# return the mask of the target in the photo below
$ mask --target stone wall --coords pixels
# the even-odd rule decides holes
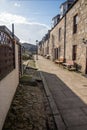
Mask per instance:
[[[85,72],[86,64],[86,47],[83,42],[82,40],[83,38],[87,40],[87,1],[85,0],[78,0],[74,5],[59,22],[51,31],[50,34],[51,35],[50,40],[50,45],[49,47],[51,51],[50,50],[51,54],[51,59],[53,60],[55,56],[54,53],[54,49],[58,47],[58,48],[60,47],[59,51],[58,54],[59,52],[59,57],[64,57],[64,47],[65,49],[65,59],[68,60],[72,60],[72,51],[73,45],[77,45],[77,50],[76,61],[75,61],[80,67],[81,65],[81,71],[84,72]],[[76,14],[78,14],[78,18],[77,33],[73,34],[73,19]],[[59,39],[59,28],[61,28],[61,38],[59,42]],[[65,43],[65,48],[64,45],[64,41]],[[66,31],[66,35],[65,33]],[[53,47],[53,50],[52,49]]]
[[[77,64],[82,66],[81,71],[84,72],[85,72],[86,62],[86,48],[82,40],[83,38],[87,39],[87,6],[86,2],[87,4],[86,0],[79,0],[68,12],[66,16],[66,59],[72,59],[72,49],[73,45],[77,45],[77,51],[76,62]],[[73,18],[77,13],[78,15],[78,22],[77,29],[77,33],[73,34]]]
[[[48,55],[47,54],[47,41],[49,40],[45,40],[44,45],[44,56]]]
[[[50,46],[49,47],[51,51],[51,59],[54,59],[55,55],[54,56],[54,51],[52,51],[56,48],[59,48],[60,46],[60,50],[58,51],[59,55],[59,57],[63,57],[64,55],[64,18],[60,21],[62,22],[58,22],[60,23],[58,24],[54,27],[50,33]],[[59,41],[59,30],[61,27],[61,37]]]

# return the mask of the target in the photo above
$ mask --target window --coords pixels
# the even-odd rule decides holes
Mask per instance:
[[[58,58],[58,47],[57,49],[57,60]]]
[[[76,14],[73,18],[73,33],[76,33],[77,31],[78,19],[78,14]]]
[[[73,45],[73,50],[72,59],[75,60],[76,60],[77,50],[77,45]]]
[[[55,48],[54,51],[55,60],[58,59],[58,48]]]
[[[52,48],[54,48],[54,46],[55,38],[53,34],[52,35]]]
[[[59,41],[61,41],[61,28],[59,28]]]
[[[71,5],[72,4],[68,4],[68,9]]]

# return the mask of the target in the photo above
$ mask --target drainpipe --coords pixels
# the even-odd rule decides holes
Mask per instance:
[[[65,13],[65,17],[64,26],[64,62],[66,62],[66,15]]]

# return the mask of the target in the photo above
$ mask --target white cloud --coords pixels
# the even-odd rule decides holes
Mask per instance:
[[[4,3],[6,0],[0,0],[0,4]]]
[[[16,3],[14,3],[14,6],[19,7],[20,7],[20,4]]]
[[[30,42],[34,44],[36,40],[41,40],[42,38],[47,32],[49,28],[47,25],[41,23],[35,22],[31,22],[26,18],[22,16],[9,13],[5,12],[1,13],[0,14],[0,22],[1,26],[2,24],[7,26],[7,27],[11,28],[11,24],[14,23],[15,25],[15,34],[21,39],[19,40],[27,42],[32,41]]]
[[[22,16],[9,13],[5,12],[1,13],[0,14],[0,22],[8,23],[9,24],[14,23],[19,24],[23,24],[36,25],[43,26],[47,28],[50,28],[46,25],[41,23],[33,22],[29,22],[26,18]]]
[[[19,35],[20,33],[20,37],[23,42],[24,40],[32,43],[35,43],[36,40],[41,40],[44,35],[45,34],[46,34],[48,29],[43,26],[35,25],[19,24],[21,25],[16,25],[15,28],[16,34]],[[43,30],[42,32],[40,31]],[[20,28],[21,28],[21,29],[20,30]]]
[[[22,23],[27,24],[26,18],[25,18],[21,16],[15,15],[5,12],[1,13],[0,14],[0,22],[7,23],[8,24],[15,23],[19,24],[17,23],[21,24]]]

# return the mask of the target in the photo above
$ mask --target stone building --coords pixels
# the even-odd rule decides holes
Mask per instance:
[[[50,33],[50,48],[49,46],[51,53],[51,60],[55,60],[61,58],[59,57],[64,57],[64,18],[62,18],[61,21],[62,22],[60,22],[53,28],[52,29]]]
[[[44,56],[50,55],[49,54],[49,46],[50,34],[50,30],[48,30],[48,32],[42,39],[38,44],[38,54]]]
[[[65,55],[66,59],[71,59],[75,61],[77,64],[79,68],[80,66],[81,71],[87,74],[87,51],[86,53],[87,49],[86,51],[87,48],[84,43],[85,41],[83,40],[87,40],[87,1],[85,0],[77,0],[70,10],[66,13],[66,51]]]
[[[65,1],[65,2],[61,4],[60,9],[60,18],[62,18],[70,7],[74,2],[75,1],[77,0],[69,0]]]
[[[49,47],[49,54],[51,58],[51,60],[60,59],[58,58],[62,57],[64,58],[64,62],[68,60],[73,60],[76,65],[77,69],[86,74],[87,74],[87,0],[74,0],[67,10],[65,11],[63,15],[61,13],[60,16],[61,16],[60,19],[56,25],[52,28],[50,32]],[[60,4],[63,5],[64,7],[64,4]]]
[[[52,18],[52,27],[57,26],[55,25],[59,22],[60,18],[60,14],[56,15],[56,16]]]
[[[42,50],[41,52],[42,48],[42,44],[41,40],[38,44],[38,54],[41,55],[43,54],[41,54]]]

